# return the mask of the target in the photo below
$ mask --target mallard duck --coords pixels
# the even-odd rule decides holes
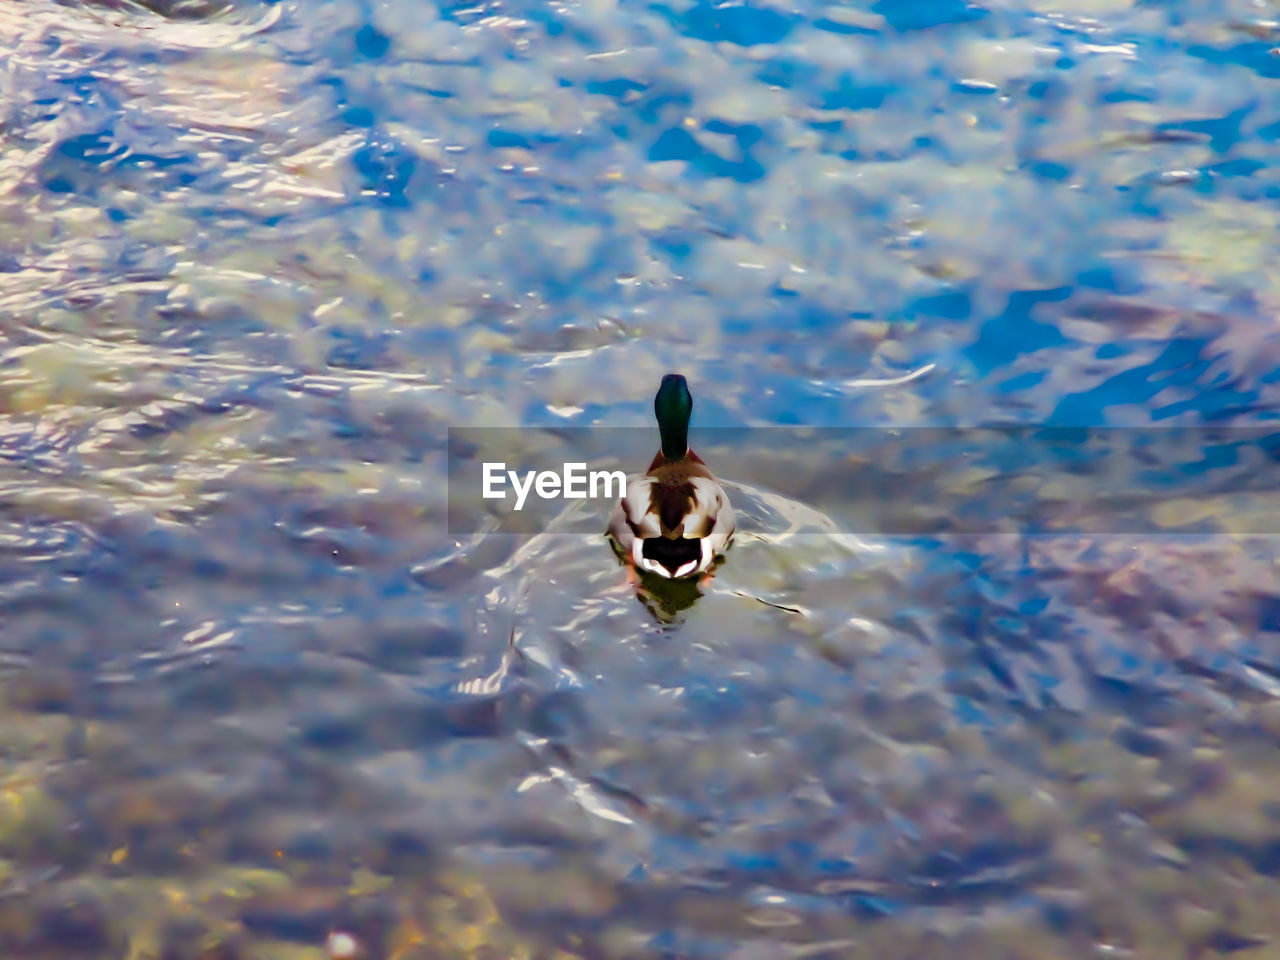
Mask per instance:
[[[734,513],[726,493],[705,464],[688,446],[688,431],[693,401],[684,376],[670,373],[662,379],[654,404],[662,444],[645,475],[630,482],[610,521],[609,530],[621,553],[639,570],[674,580],[705,573],[718,555],[726,549],[735,529]]]

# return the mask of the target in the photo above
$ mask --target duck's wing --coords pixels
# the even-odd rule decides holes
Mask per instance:
[[[616,507],[610,519],[609,532],[623,548],[630,551],[633,541],[662,535],[658,520],[649,510],[652,487],[655,481],[649,477],[642,477],[630,481],[624,495]]]
[[[721,501],[710,530],[702,539],[700,543],[702,554],[698,571],[702,572],[709,569],[715,558],[726,550],[736,529],[736,518],[726,493],[717,484],[716,488]]]
[[[705,538],[710,536],[721,521],[721,516],[727,509],[730,531],[733,525],[733,512],[723,488],[712,478],[696,476],[687,481],[690,492],[685,511],[683,535],[688,538]]]

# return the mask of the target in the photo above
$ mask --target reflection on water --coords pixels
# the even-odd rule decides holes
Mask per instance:
[[[679,369],[697,388],[700,428],[965,428],[985,424],[1265,430],[1277,411],[1275,23],[1252,3],[963,2],[746,4],[486,3],[22,0],[0,10],[0,751],[0,953],[14,957],[315,958],[350,934],[368,957],[525,957],[1263,956],[1275,939],[1280,598],[1274,537],[1252,535],[1270,510],[1269,461],[1228,461],[1221,442],[1162,448],[1147,477],[1166,513],[1125,536],[1096,522],[1050,537],[1005,523],[1061,503],[1020,477],[935,467],[920,474],[876,453],[871,466],[900,504],[925,514],[964,504],[964,524],[891,529],[893,504],[863,497],[864,523],[837,510],[854,455],[730,447],[715,459],[741,516],[738,542],[711,579],[678,596],[627,580],[588,509],[569,508],[533,536],[498,535],[493,519],[450,533],[449,427],[517,427],[530,450],[567,428],[643,427],[650,447],[652,384]],[[1075,498],[1102,476],[1073,473]]]

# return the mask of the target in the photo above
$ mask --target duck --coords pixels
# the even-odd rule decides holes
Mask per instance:
[[[706,574],[716,560],[728,548],[735,530],[735,514],[724,488],[697,454],[688,445],[688,430],[694,402],[684,375],[671,373],[663,377],[655,397],[654,408],[662,443],[645,474],[629,482],[611,517],[608,532],[623,559],[631,563],[638,571],[675,581]]]

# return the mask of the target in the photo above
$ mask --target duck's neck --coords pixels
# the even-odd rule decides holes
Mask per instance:
[[[683,459],[688,451],[688,418],[681,420],[659,420],[662,455],[667,462],[673,462]]]
[[[688,451],[688,430],[692,409],[692,399],[683,376],[669,375],[664,378],[656,397],[654,409],[660,432],[662,453],[665,460],[671,462],[683,459]]]

